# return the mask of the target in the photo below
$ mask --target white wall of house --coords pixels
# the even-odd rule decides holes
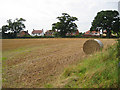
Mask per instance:
[[[44,35],[43,31],[42,33],[38,34],[40,33],[32,34],[32,36],[43,36],[44,36]]]

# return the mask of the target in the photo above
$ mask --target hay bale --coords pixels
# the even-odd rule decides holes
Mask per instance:
[[[103,46],[102,42],[96,39],[89,39],[91,40],[87,40],[84,44],[83,47],[83,51],[87,54],[91,54],[97,52],[95,51],[100,51],[103,47]]]

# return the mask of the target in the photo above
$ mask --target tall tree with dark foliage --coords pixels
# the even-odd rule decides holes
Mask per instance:
[[[20,19],[16,18],[13,22],[12,19],[7,20],[8,25],[3,25],[2,28],[2,36],[5,37],[3,36],[8,35],[8,39],[10,37],[15,38],[17,36],[17,32],[18,33],[25,28],[25,26],[23,22],[26,21],[25,19],[21,18]],[[7,33],[8,30],[9,33]]]
[[[107,10],[105,11],[101,11],[97,13],[97,15],[94,19],[92,23],[92,26],[90,30],[92,31],[95,30],[97,31],[102,30],[102,31],[105,30],[107,31],[107,37],[111,38],[110,37],[112,32],[117,33],[119,35],[120,30],[119,23],[120,23],[118,15],[119,15],[118,11]]]
[[[57,20],[58,18],[59,22],[55,23],[52,24],[52,30],[59,32],[58,33],[61,37],[65,37],[66,33],[68,32],[72,33],[71,32],[76,30],[77,29],[77,25],[73,22],[79,19],[75,18],[77,17],[70,16],[70,15],[66,13],[62,13],[62,16],[61,17],[57,17]]]

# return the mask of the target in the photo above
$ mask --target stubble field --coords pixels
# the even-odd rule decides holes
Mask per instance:
[[[74,65],[78,63],[79,61],[84,59],[85,58],[89,57],[89,55],[86,55],[83,51],[83,45],[86,40],[89,40],[87,39],[75,38],[71,39],[67,38],[60,38],[56,39],[6,39],[2,40],[2,54],[3,74],[3,88],[37,88],[44,87],[47,83],[52,82],[54,82],[57,78],[64,70],[64,68],[69,66],[70,65]],[[97,39],[99,40],[104,44],[104,48],[103,51],[109,46],[114,44],[117,41],[114,39]]]

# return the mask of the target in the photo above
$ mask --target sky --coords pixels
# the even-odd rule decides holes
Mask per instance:
[[[97,14],[99,12],[103,10],[118,10],[118,1],[120,0],[0,0],[0,27],[1,29],[2,25],[6,25],[7,23],[6,21],[9,19],[15,20],[17,18],[22,18],[26,19],[26,22],[24,22],[26,29],[24,29],[29,31],[30,35],[33,29],[38,30],[44,30],[44,32],[47,30],[51,30],[52,28],[52,24],[58,22],[58,20],[56,19],[58,16],[62,16],[62,13],[67,13],[71,16],[77,17],[78,19],[79,20],[74,22],[77,24],[79,32],[85,32],[89,30],[91,26],[91,22],[95,19],[94,18]]]

